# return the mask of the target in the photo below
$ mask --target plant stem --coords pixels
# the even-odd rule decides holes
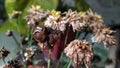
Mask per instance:
[[[84,62],[85,67],[87,68],[91,68],[89,63],[87,64]]]
[[[51,60],[51,49],[49,49],[48,61],[48,67],[46,68],[50,68]]]
[[[18,42],[14,34],[14,32],[12,38],[13,36],[13,38],[17,44],[18,45],[20,46],[20,49],[23,49],[23,47],[21,43],[22,42]]]
[[[80,32],[77,31],[75,37],[73,38],[77,39],[80,33]],[[70,68],[71,63],[72,65],[72,60],[70,60],[68,65],[67,68]]]
[[[30,28],[28,34],[29,32],[28,37],[30,38],[28,43],[29,43],[28,47],[32,45],[32,41],[33,35],[32,34],[33,28]]]
[[[80,32],[78,31],[77,31],[74,38],[77,39],[79,36]]]
[[[5,65],[6,63],[6,62],[4,58],[2,59],[4,63]]]
[[[67,44],[68,35],[70,27],[68,25],[68,27],[65,38],[63,49]],[[57,63],[56,68],[58,68],[58,66],[60,62],[60,59],[61,61],[63,54],[63,50],[60,56],[60,58]]]
[[[83,38],[82,37],[83,41],[86,37],[88,33],[89,32],[85,32],[85,34]]]
[[[68,27],[66,34],[64,44],[64,48],[67,44],[68,35],[70,28],[71,27]]]
[[[70,68],[71,63],[72,65],[72,60],[70,60],[68,65],[67,68]]]
[[[56,68],[58,68],[61,58],[62,60],[63,53],[62,51],[60,58],[57,63],[56,66]]]
[[[18,42],[14,34],[12,35],[14,36],[12,36],[15,41],[17,44],[18,45],[20,46],[20,51],[22,55],[23,52],[22,51],[23,47],[22,42],[19,36],[18,40],[19,38],[19,40]],[[20,35],[20,27],[21,25],[19,23],[20,16],[19,15],[16,21],[16,25],[17,31]]]
[[[22,49],[23,51],[23,46],[21,42],[21,38],[19,43],[14,34],[13,35],[13,36],[12,36],[16,43],[20,48],[20,53],[23,58],[23,52]]]

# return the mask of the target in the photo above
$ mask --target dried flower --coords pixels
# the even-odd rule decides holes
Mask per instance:
[[[85,22],[87,22],[89,26],[90,29],[94,32],[98,31],[96,30],[99,29],[104,28],[105,27],[104,22],[102,18],[99,14],[93,13],[93,11],[92,10],[88,10],[86,13],[85,20]]]
[[[104,45],[108,46],[109,45],[116,45],[116,40],[114,36],[112,36],[114,32],[115,34],[115,31],[113,31],[108,28],[103,28],[105,29],[98,29],[98,31],[93,35],[93,39],[92,37],[93,42],[98,42],[99,43],[103,42],[104,44]]]
[[[32,28],[37,26],[35,25],[39,24],[35,22],[34,19],[31,18],[31,19],[28,17],[26,17],[28,28]]]
[[[75,30],[78,31],[82,30],[85,25],[85,23],[80,23],[80,21],[75,21],[77,22],[72,22],[70,23],[72,26],[74,32]]]
[[[36,41],[38,46],[42,49],[47,47],[47,36],[45,32],[45,27],[36,27],[33,33],[33,36],[35,40]]]
[[[66,24],[65,20],[64,22],[60,16],[59,17],[55,17],[50,15],[44,23],[44,26],[49,27],[55,30],[58,30],[64,32],[66,28],[66,25],[64,24]]]
[[[19,15],[21,15],[21,11],[19,11],[13,10],[11,16],[11,18],[18,18]]]
[[[35,49],[30,48],[26,48],[26,53],[23,55],[26,57],[26,61],[27,60],[33,56],[35,51]]]
[[[62,31],[62,32],[65,31],[66,27],[66,21],[64,21],[60,15],[60,12],[58,11],[52,10],[50,15],[48,16],[46,21],[44,22],[44,26],[52,28],[52,29]]]
[[[36,27],[36,29],[34,30],[34,32],[33,32],[33,36],[35,40],[37,42],[37,44],[40,48],[42,48],[42,49],[48,46],[51,47],[52,44],[54,44],[58,38],[59,36],[56,30],[53,30],[54,29],[48,28],[48,27]],[[49,45],[50,45],[50,46]]]
[[[68,25],[71,25],[73,29],[74,32],[75,30],[78,31],[82,30],[85,26],[85,23],[82,19],[79,13],[75,12],[77,11],[68,10],[68,12],[65,12],[66,16],[62,18],[68,23],[70,24]]]
[[[4,58],[3,59],[7,57],[10,52],[10,51],[3,47],[4,48],[0,49],[0,58]]]
[[[34,36],[33,36],[36,41],[41,42],[45,42],[46,40],[45,27],[36,27],[33,33]]]
[[[29,14],[30,15],[26,16],[26,20],[28,25],[28,27],[33,27],[37,26],[39,22],[43,20],[47,17],[48,13],[41,9],[40,6],[31,6],[33,7],[28,10]]]
[[[75,40],[71,42],[70,43],[64,50],[64,54],[65,52],[67,56],[73,61],[75,65],[81,65],[86,64],[88,67],[89,68],[89,65],[92,58],[93,58],[92,45],[88,42],[84,40],[83,41],[79,40]]]

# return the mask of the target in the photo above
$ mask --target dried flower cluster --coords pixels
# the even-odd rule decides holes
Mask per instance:
[[[59,11],[51,11],[51,15],[48,15],[47,19],[44,23],[44,26],[53,28],[54,29],[62,31],[66,31],[65,30],[67,26],[67,25],[72,26],[74,32],[77,31],[79,31],[87,27],[88,27],[88,28],[93,30],[94,33],[97,29],[105,27],[104,26],[104,22],[101,16],[95,13],[95,14],[90,10],[86,12],[79,12],[79,13],[76,11],[68,10],[68,12],[65,12],[63,13],[65,16],[62,16],[61,17],[62,13],[61,14],[60,16],[60,13]]]
[[[39,7],[41,6],[31,6],[33,7],[28,10],[29,15],[26,17],[26,22],[27,20],[28,27],[33,27],[37,26],[39,22],[43,20],[45,17],[46,19],[47,13],[48,12],[46,12]]]
[[[64,20],[63,19],[61,16],[59,11],[52,10],[50,13],[50,15],[46,18],[48,19],[44,22],[44,26],[49,27],[56,30],[63,31],[61,32],[65,31],[66,27],[66,23],[68,23]]]
[[[46,39],[46,36],[44,32],[44,28],[40,27],[36,27],[33,33],[33,36],[35,40],[36,41],[38,46],[42,49],[46,47],[45,43]],[[43,42],[44,42],[44,43],[43,44]]]
[[[116,45],[116,38],[115,40],[114,36],[111,35],[115,33],[115,31],[113,31],[107,28],[104,29],[98,29],[98,31],[94,34],[93,39],[92,37],[93,42],[98,42],[99,43],[103,42],[103,44],[107,46],[110,45]]]
[[[103,42],[104,44],[104,45],[108,46],[109,45],[116,45],[116,40],[114,36],[112,35],[116,32],[112,30],[110,30],[110,29],[105,27],[104,22],[101,16],[95,13],[95,14],[90,10],[86,12],[87,15],[85,19],[87,19],[84,21],[89,23],[88,24],[89,28],[93,31],[93,39],[92,37],[93,42],[98,42],[99,43]]]
[[[35,51],[35,49],[30,48],[26,48],[26,53],[23,55],[26,57],[26,61],[27,60],[33,56]]]
[[[38,46],[42,49],[48,47],[46,46],[51,47],[51,45],[53,45],[58,38],[59,36],[58,32],[50,28],[46,27],[36,27],[34,31],[33,32],[33,36],[35,40],[36,41]]]
[[[46,18],[45,23],[44,21],[44,26],[47,27],[51,28],[55,30],[64,32],[65,31],[67,27],[72,26],[73,31],[76,32],[74,31],[79,31],[84,29],[88,29],[92,31],[93,33],[93,38],[97,38],[98,35],[98,38],[101,37],[99,33],[103,30],[106,29],[104,23],[104,22],[101,16],[97,14],[92,12],[92,10],[89,10],[85,12],[80,12],[69,10],[66,12],[62,13],[58,11],[53,10],[51,11],[46,12],[42,10],[41,10],[39,6],[35,7],[33,6],[30,10],[29,8],[29,13],[31,14],[26,17],[28,24],[29,25],[27,26],[36,27],[36,22],[40,22],[42,19]],[[102,42],[107,44],[105,45],[111,44],[109,45],[113,45],[113,41],[114,39],[114,43],[116,43],[115,40],[115,38],[109,34],[109,38],[108,36],[108,33],[105,37],[107,36],[108,38],[107,38],[105,39],[110,41],[109,42],[104,40],[99,41],[95,41],[100,43]],[[111,40],[112,38],[113,40]],[[111,41],[112,43],[110,43]]]
[[[38,6],[34,7],[36,6],[31,6],[33,7],[28,10],[29,14],[26,18],[28,25],[34,26],[43,19],[46,18],[46,21],[44,22],[44,26],[49,27],[53,29],[61,31],[65,31],[67,25],[71,25],[73,27],[73,31],[76,31],[74,30],[78,31],[82,29],[87,26],[89,28],[93,30],[93,32],[96,32],[98,28],[99,29],[104,27],[104,22],[101,16],[95,13],[94,13],[90,10],[89,10],[86,12],[79,12],[79,13],[76,11],[68,10],[68,12],[61,13],[60,11],[54,11],[56,10],[48,11],[49,12],[44,11]]]
[[[86,12],[86,15],[82,15],[86,17],[84,18],[85,20],[84,21],[88,24],[89,28],[93,31],[93,33],[97,31],[99,29],[101,29],[105,27],[104,22],[101,16],[97,14],[92,12],[92,10],[90,10]]]
[[[116,45],[116,41],[113,35],[113,33],[116,31],[109,30],[111,29],[105,27],[104,22],[101,16],[95,13],[94,13],[90,10],[89,10],[85,12],[80,12],[69,10],[66,12],[62,13],[58,11],[53,10],[51,11],[43,11],[38,5],[37,7],[33,6],[32,8],[28,10],[29,14],[26,18],[29,27],[30,27],[34,28],[33,33],[33,37],[35,41],[36,41],[38,46],[43,49],[44,48],[48,46],[49,47],[53,47],[50,45],[53,45],[55,43],[59,36],[59,33],[63,32],[64,33],[67,27],[72,27],[73,31],[89,30],[93,33],[92,38],[93,42],[104,43],[104,45]],[[64,49],[64,53],[73,61],[76,66],[85,64],[87,68],[90,68],[90,62],[93,57],[92,45],[88,42],[85,40],[74,40]],[[40,23],[38,22],[43,22],[44,26],[40,27],[38,24]],[[44,22],[43,20],[44,18]]]
[[[81,65],[85,64],[89,67],[90,62],[93,57],[92,45],[88,42],[84,40],[83,41],[79,40],[75,40],[73,41],[64,49],[64,53],[66,53],[66,55],[75,63],[73,64],[79,65]]]
[[[68,24],[72,26],[74,32],[75,31],[79,31],[84,28],[86,24],[85,23],[82,19],[81,14],[78,13],[78,12],[70,10],[67,11],[69,12],[65,12],[66,17],[65,15],[63,18]]]
[[[0,58],[4,58],[3,59],[7,57],[10,52],[10,51],[3,47],[4,48],[0,49]]]
[[[51,15],[49,15],[49,16],[44,24],[44,26],[53,28],[53,29],[57,30],[62,31],[62,32],[66,30],[67,25],[72,26],[74,32],[76,29],[76,31],[80,31],[79,30],[84,28],[85,24],[81,19],[80,14],[75,11],[74,12],[71,10],[67,11],[69,12],[62,13],[66,16],[61,16],[62,14],[60,16],[60,12],[56,11],[52,12],[54,11],[50,12],[53,14]],[[55,14],[57,15],[52,15]]]
[[[45,42],[46,37],[45,32],[45,28],[43,27],[36,27],[33,33],[34,37],[35,40],[39,42]]]

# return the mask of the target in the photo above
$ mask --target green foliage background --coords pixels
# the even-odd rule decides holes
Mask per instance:
[[[28,34],[27,33],[27,29],[26,24],[25,17],[27,14],[27,8],[28,10],[31,6],[32,5],[39,5],[45,10],[49,10],[56,9],[58,2],[57,4],[57,0],[6,0],[5,4],[7,13],[8,13],[9,18],[8,19],[5,23],[0,26],[0,32],[6,32],[8,30],[14,30],[21,34],[22,35]],[[11,14],[13,10],[21,11],[22,13],[23,14],[16,19],[12,19],[10,18],[10,14]]]

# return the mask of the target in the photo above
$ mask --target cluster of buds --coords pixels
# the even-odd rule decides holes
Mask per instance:
[[[90,67],[90,63],[93,57],[92,45],[88,42],[84,40],[83,41],[79,40],[75,40],[73,41],[69,44],[68,45],[64,50],[64,54],[65,52],[66,54],[74,63],[74,64],[78,66],[79,65],[83,65],[84,63],[87,67],[88,68]],[[75,68],[76,68],[76,67],[75,66]]]
[[[114,31],[113,31],[108,28],[103,28],[105,29],[98,29],[98,31],[94,34],[92,39],[94,43],[95,42],[99,42],[98,43],[104,42],[102,43],[106,46],[111,45],[117,45],[116,42],[116,38],[115,40],[114,36],[111,36],[116,32]]]
[[[37,26],[39,23],[41,21],[46,18],[46,16],[49,14],[47,12],[40,8],[42,7],[38,6],[31,6],[33,7],[29,9],[28,12],[29,14],[26,18],[27,23],[29,28]]]
[[[24,60],[27,60],[33,56],[35,51],[35,49],[30,48],[26,48],[26,51],[24,55],[26,59]]]
[[[0,49],[0,58],[4,58],[3,59],[7,57],[10,52],[10,51],[3,47],[4,48]]]

